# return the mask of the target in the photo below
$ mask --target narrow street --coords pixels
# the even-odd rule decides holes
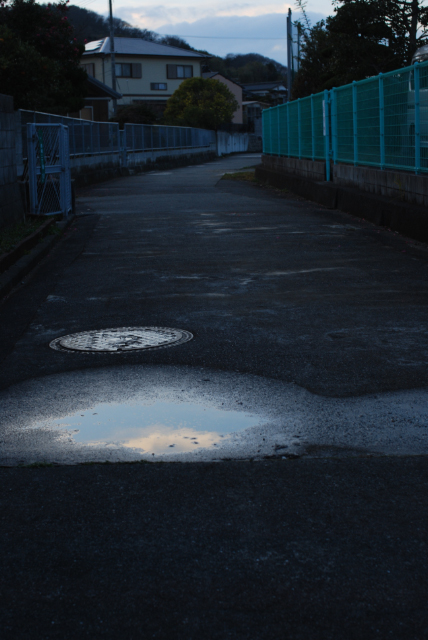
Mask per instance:
[[[56,247],[16,291],[0,304],[0,508],[1,584],[0,625],[3,638],[46,638],[305,639],[427,638],[428,412],[428,248],[391,232],[341,212],[328,210],[284,192],[221,176],[258,164],[260,155],[243,154],[200,165],[118,179],[78,191],[78,215]],[[48,345],[60,336],[118,327],[162,327],[190,332],[190,340],[167,348],[101,353],[55,350]],[[135,407],[153,408],[149,423],[168,424],[174,411],[183,411],[180,442],[172,429],[144,431],[144,442],[134,429]],[[85,416],[105,410],[112,425],[108,436],[85,435]]]

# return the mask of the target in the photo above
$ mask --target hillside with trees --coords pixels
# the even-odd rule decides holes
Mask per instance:
[[[223,58],[215,56],[210,59],[208,63],[211,70],[216,71],[228,78],[242,84],[258,82],[266,82],[284,79],[286,75],[286,67],[271,59],[256,53],[250,53],[248,54],[228,54]]]
[[[69,6],[69,19],[74,29],[78,41],[82,43],[101,39],[109,35],[110,31],[109,19],[93,11],[89,10],[73,5]],[[116,37],[139,38],[167,45],[180,47],[189,50],[194,50],[187,42],[177,36],[163,36],[149,30],[131,26],[126,22],[118,18],[113,18],[114,26],[114,33]]]

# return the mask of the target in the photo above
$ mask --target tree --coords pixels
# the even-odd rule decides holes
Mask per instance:
[[[0,6],[0,84],[2,92],[14,96],[15,107],[19,108],[49,111],[55,113],[65,113],[75,111],[83,107],[86,88],[87,74],[79,65],[83,47],[78,45],[67,17],[67,1],[43,6],[38,4],[33,0],[13,0],[10,4]]]
[[[231,122],[234,113],[238,107],[237,101],[226,85],[216,80],[196,77],[183,81],[167,102],[167,106],[163,116],[166,124],[197,127],[207,129],[216,130],[224,123]]]
[[[292,97],[297,98],[362,79],[408,65],[417,47],[425,43],[427,35],[428,11],[422,4],[421,0],[334,0],[335,15],[331,16],[312,27],[308,24],[303,27],[302,57],[300,67],[293,84]]]
[[[110,119],[111,122],[118,122],[121,129],[123,129],[125,123],[144,124],[155,124],[157,121],[157,116],[147,105],[141,104],[122,105],[118,107],[117,114]]]

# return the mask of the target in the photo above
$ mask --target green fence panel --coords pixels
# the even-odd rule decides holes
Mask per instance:
[[[353,129],[353,103],[352,86],[347,85],[336,89],[336,107],[337,117],[336,124],[337,146],[337,160],[344,162],[354,162]]]
[[[414,169],[414,122],[409,121],[409,115],[414,115],[414,91],[413,95],[413,111],[410,107],[412,100],[412,93],[410,89],[411,73],[407,71],[384,75],[384,97],[385,107],[384,111],[385,127],[385,162],[386,166],[405,169]]]
[[[298,101],[293,101],[288,104],[289,112],[289,148],[288,155],[292,157],[299,157],[299,142],[298,119]]]
[[[300,158],[324,159],[332,153],[334,162],[424,172],[428,172],[428,61],[357,82],[263,111],[263,153]],[[330,103],[330,109],[325,108],[326,98]],[[330,113],[328,123],[324,118],[325,113]],[[325,135],[330,130],[332,135]]]
[[[321,93],[313,96],[314,120],[314,129],[313,133],[314,139],[314,158],[320,160],[325,159],[325,146],[323,112],[324,95]]]
[[[357,114],[358,164],[367,165],[381,165],[381,160],[380,133],[381,133],[380,120],[379,83],[378,77],[361,84],[357,83]]]
[[[420,131],[421,171],[428,171],[428,65],[426,64],[419,65],[420,79],[420,106],[419,110],[420,116]]]
[[[278,106],[278,116],[279,120],[278,124],[279,146],[279,151],[280,155],[284,156],[288,156],[288,145],[287,130],[288,108],[288,104],[284,104]]]
[[[313,154],[312,149],[312,120],[311,97],[301,99],[300,104],[300,157],[305,158],[312,158]]]

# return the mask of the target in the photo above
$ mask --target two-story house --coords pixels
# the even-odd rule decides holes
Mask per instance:
[[[202,77],[201,68],[206,60],[207,56],[193,51],[156,43],[137,38],[119,38],[114,38],[115,50],[115,62],[116,90],[123,96],[117,101],[118,105],[144,103],[154,111],[161,114],[164,110],[168,99],[185,79],[193,77]],[[110,45],[110,38],[106,37],[100,40],[87,43],[82,58],[82,65],[90,75],[112,88],[112,75]]]

